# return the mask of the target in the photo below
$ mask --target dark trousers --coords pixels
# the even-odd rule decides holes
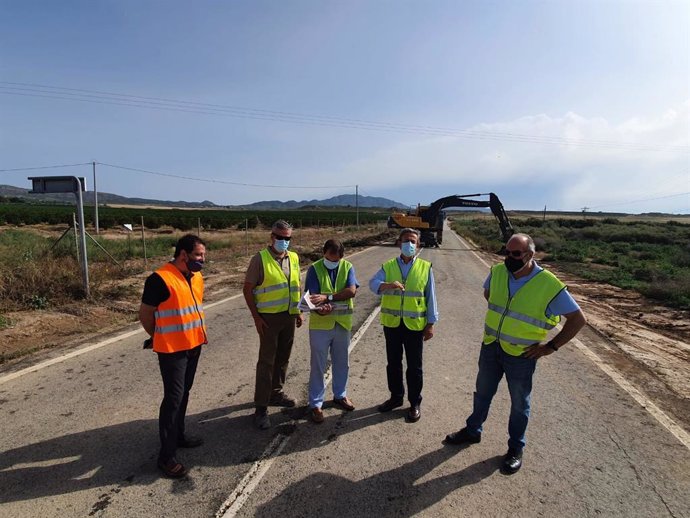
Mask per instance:
[[[259,356],[256,368],[256,375],[255,394],[254,398],[256,407],[264,408],[268,406],[270,397],[281,392],[286,379],[287,369],[294,340],[296,316],[285,312],[280,313],[261,313],[262,317],[268,325],[264,330],[260,338]]]
[[[413,331],[409,329],[402,322],[397,328],[383,327],[386,342],[387,364],[387,378],[389,390],[393,398],[403,398],[405,393],[403,382],[403,368],[402,363],[404,350],[407,363],[406,378],[408,390],[408,400],[411,405],[418,405],[422,402],[423,372],[422,366],[423,348],[423,331]]]
[[[159,365],[164,387],[164,396],[160,407],[159,418],[159,430],[161,445],[159,460],[166,462],[175,456],[178,440],[184,439],[185,425],[185,418],[189,395],[194,379],[202,347],[198,346],[194,349],[172,353],[158,353]]]

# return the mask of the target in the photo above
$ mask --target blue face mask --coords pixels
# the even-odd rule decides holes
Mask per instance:
[[[414,257],[416,250],[416,244],[408,241],[409,242],[403,242],[401,246],[401,251],[404,256],[409,257]]]
[[[325,267],[330,270],[336,269],[338,266],[340,261],[331,261],[325,258],[324,257],[323,262]]]
[[[289,240],[281,240],[277,239],[274,241],[273,248],[278,252],[282,253],[287,251],[289,246]]]
[[[198,272],[202,270],[204,263],[203,261],[189,260],[186,264],[190,272]]]

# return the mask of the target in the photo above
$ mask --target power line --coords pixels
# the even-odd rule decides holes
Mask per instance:
[[[348,185],[309,186],[299,185],[280,185],[258,184],[235,182],[217,179],[201,178],[170,173],[135,168],[100,162],[95,162],[98,165],[119,169],[160,176],[211,183],[215,183],[241,186],[275,188],[300,189],[319,189],[354,188],[356,184]],[[31,167],[6,169],[0,169],[0,172],[14,172],[58,168],[75,167],[77,166],[92,165],[94,162]]]
[[[690,147],[674,145],[661,146],[590,139],[577,139],[555,136],[533,135],[505,132],[477,130],[465,130],[449,128],[373,121],[328,116],[308,115],[290,112],[257,109],[242,107],[124,94],[94,90],[77,89],[37,84],[0,81],[0,90],[0,94],[36,97],[110,105],[222,116],[296,124],[374,131],[421,134],[432,136],[447,136],[473,139],[557,145],[595,147],[607,149],[623,149],[641,151],[689,151]]]
[[[612,206],[630,204],[657,200],[677,197],[690,195],[690,191],[688,192],[678,193],[676,194],[657,197],[639,199],[621,202],[608,203],[604,205],[601,205],[589,207],[584,207],[587,209],[593,209]]]
[[[0,169],[0,172],[13,172],[26,171],[48,169],[73,167],[87,165],[91,165],[93,162],[89,162],[85,163],[70,164],[58,165],[43,166],[33,167],[18,168],[8,169]]]
[[[253,187],[276,188],[299,189],[324,189],[347,188],[354,188],[356,185],[339,185],[317,186],[289,185],[276,185],[260,184],[244,183],[213,179],[193,177],[170,173],[154,171],[111,164],[100,162],[95,162],[99,165],[118,169],[131,171],[160,176],[203,182]]]

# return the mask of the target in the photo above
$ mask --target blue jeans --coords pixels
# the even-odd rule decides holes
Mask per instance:
[[[508,447],[521,451],[525,445],[525,435],[530,413],[530,405],[532,386],[532,379],[536,366],[536,360],[513,356],[505,353],[497,341],[488,345],[482,345],[479,360],[479,369],[476,381],[476,390],[474,394],[473,412],[466,420],[468,432],[477,434],[481,433],[483,425],[488,415],[492,399],[496,392],[500,381],[505,373],[511,400],[511,407],[508,430],[509,434]]]
[[[323,330],[309,329],[311,356],[311,366],[309,382],[309,408],[321,408],[323,403],[326,390],[324,376],[327,369],[328,357],[330,351],[332,367],[332,384],[334,399],[343,399],[347,394],[347,387],[349,371],[349,360],[348,351],[350,344],[351,332],[336,323],[332,330]]]

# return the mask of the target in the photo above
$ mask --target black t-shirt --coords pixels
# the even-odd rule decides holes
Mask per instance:
[[[144,289],[142,296],[142,303],[156,307],[166,300],[170,297],[170,291],[160,275],[154,272],[146,279]],[[193,274],[184,275],[191,289],[191,278]]]
[[[141,302],[151,306],[156,307],[166,300],[171,296],[167,286],[160,275],[156,273],[153,273],[146,279]]]

